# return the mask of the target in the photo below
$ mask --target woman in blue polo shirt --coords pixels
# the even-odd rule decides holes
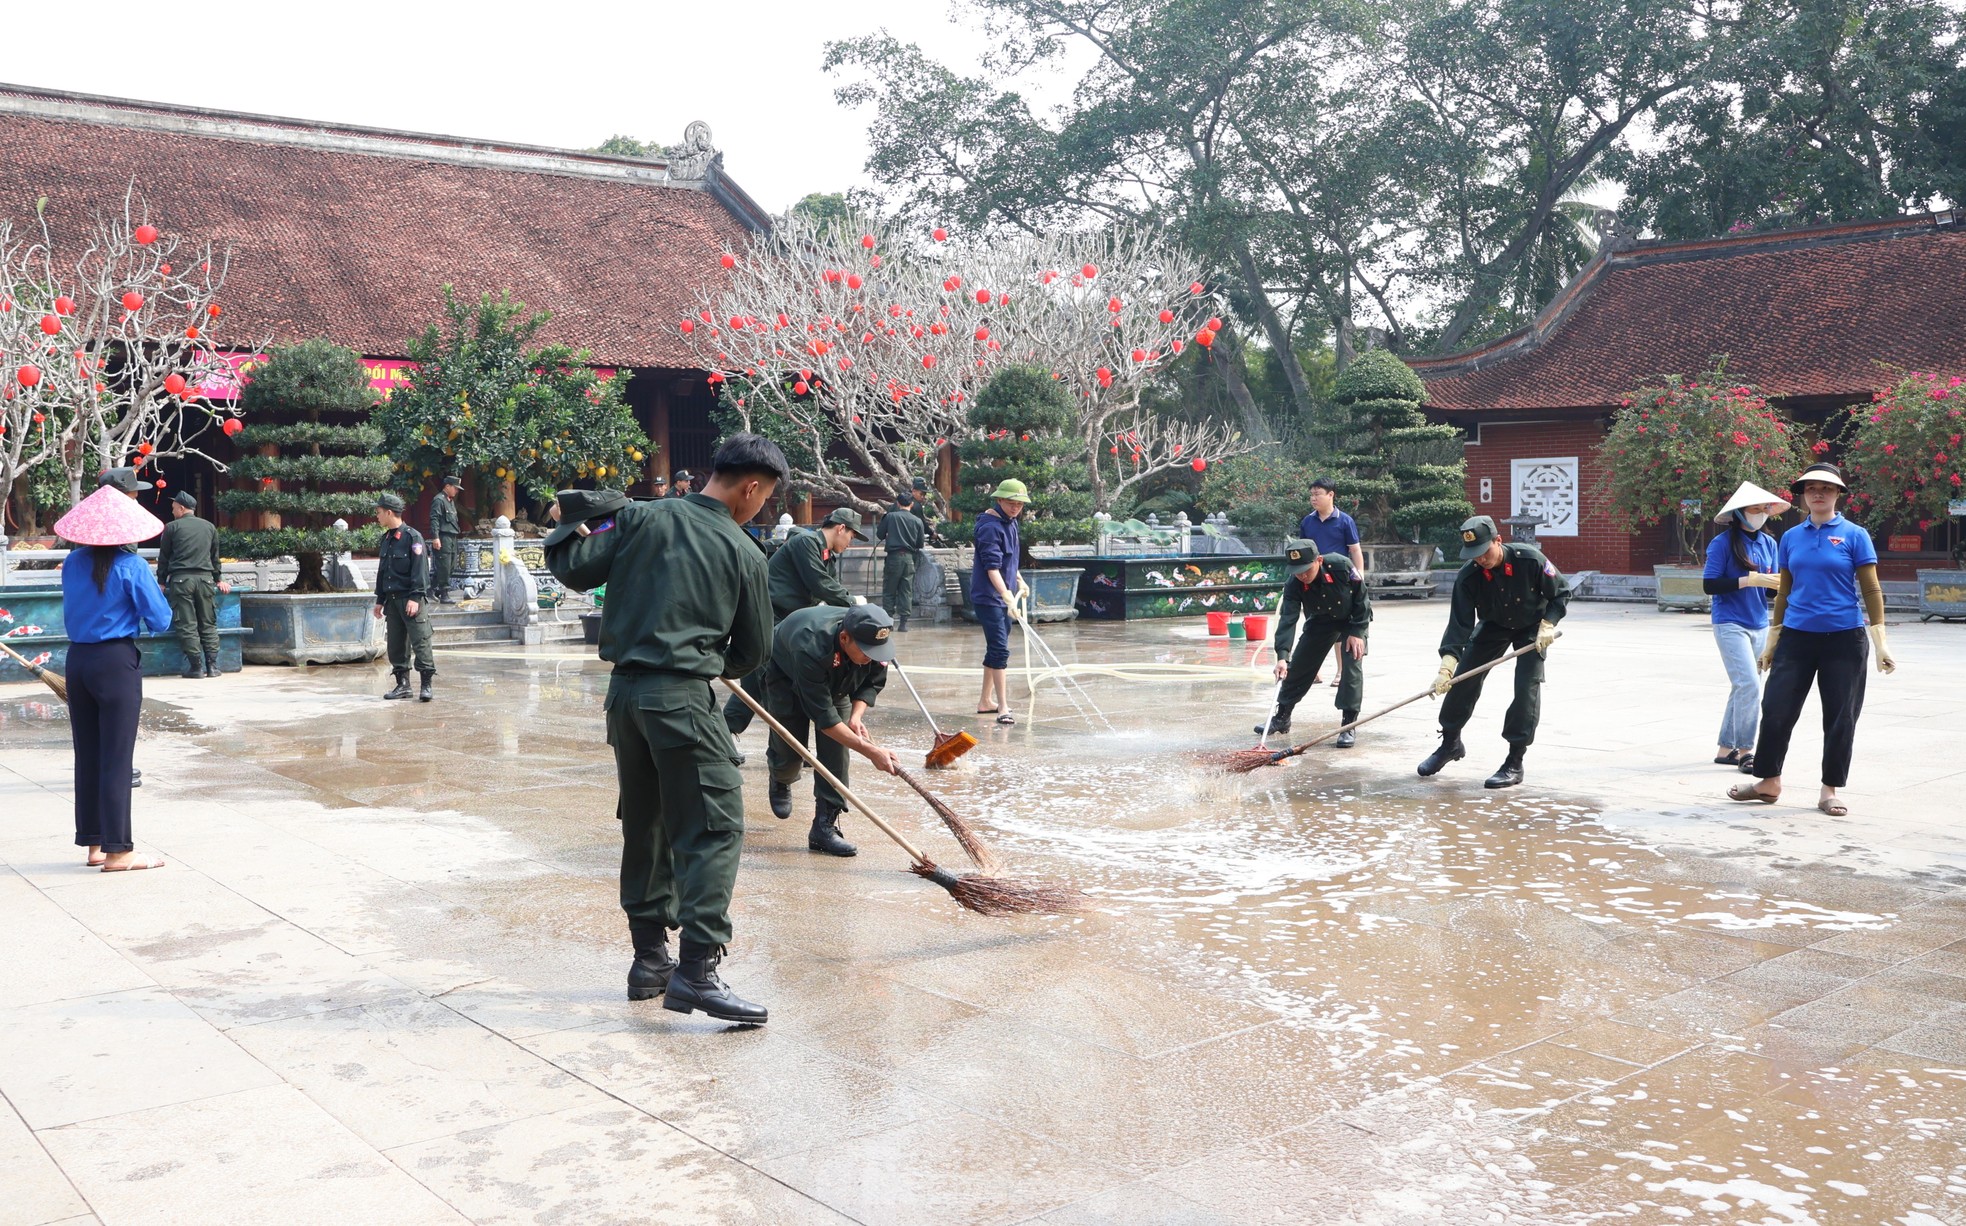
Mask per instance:
[[[1868,532],[1838,514],[1837,501],[1848,490],[1836,465],[1812,464],[1790,487],[1799,495],[1809,518],[1782,534],[1778,549],[1779,582],[1767,641],[1758,662],[1769,674],[1763,700],[1762,723],[1753,772],[1758,781],[1729,788],[1729,799],[1773,803],[1779,796],[1789,739],[1811,685],[1817,688],[1823,710],[1824,736],[1821,791],[1817,806],[1825,814],[1839,818],[1848,812],[1836,793],[1846,782],[1865,689],[1866,619],[1880,672],[1892,673],[1896,666],[1886,644],[1884,598],[1877,574],[1877,554]]]
[[[1756,663],[1767,638],[1770,593],[1778,587],[1776,539],[1763,529],[1769,519],[1787,513],[1792,504],[1750,482],[1743,482],[1716,516],[1716,522],[1727,526],[1708,546],[1703,588],[1711,598],[1712,629],[1731,687],[1720,731],[1715,763],[1751,772],[1754,759],[1753,749],[1760,720],[1761,693]]]

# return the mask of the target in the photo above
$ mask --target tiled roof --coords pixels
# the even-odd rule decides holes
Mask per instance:
[[[1879,361],[1909,370],[1966,371],[1966,218],[1940,214],[1693,242],[1640,244],[1592,264],[1529,328],[1472,351],[1413,362],[1429,389],[1429,407],[1440,412],[1613,407],[1632,390],[1667,374],[1695,375],[1708,367],[1713,355],[1727,354],[1729,375],[1777,397],[1864,396],[1896,377]]]
[[[197,246],[209,237],[232,248],[231,273],[222,297],[233,338],[290,342],[321,335],[370,356],[402,356],[406,339],[435,320],[445,282],[467,295],[507,289],[533,308],[553,311],[544,338],[585,347],[601,365],[695,367],[673,324],[691,307],[694,288],[723,278],[718,259],[761,220],[754,204],[713,170],[705,186],[670,186],[664,164],[136,104],[0,87],[0,214],[24,223],[41,196],[57,238],[85,233],[97,213],[117,210],[132,181],[147,200],[151,221]]]

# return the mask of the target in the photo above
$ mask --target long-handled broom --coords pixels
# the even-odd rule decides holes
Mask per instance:
[[[966,731],[944,734],[907,676],[897,662],[889,665],[902,679],[930,725],[934,740],[933,747],[927,752],[925,764],[928,769],[944,769],[951,766],[953,762],[978,744],[976,738]]]
[[[1085,895],[1071,887],[971,874],[957,876],[940,867],[873,811],[818,761],[801,740],[793,737],[758,701],[726,678],[723,682],[760,718],[851,805],[909,854],[912,872],[943,887],[963,907],[980,914],[995,916],[1015,914],[1072,914],[1085,908]]]
[[[0,643],[0,651],[3,651],[23,668],[42,681],[64,702],[69,700],[65,681],[62,676],[28,660],[3,643]]]
[[[910,772],[897,766],[896,774],[914,790],[942,820],[973,863],[984,872],[995,873],[1000,869],[994,856],[969,824],[945,802],[927,790]]]
[[[1432,695],[1432,687],[1370,715],[1339,727],[1303,744],[1277,751],[1271,751],[1261,748],[1228,752],[1212,757],[1212,763],[1232,773],[1246,773],[1264,766],[1274,765],[1326,742],[1348,730],[1355,729],[1414,702]],[[1534,643],[1513,650],[1482,666],[1456,674],[1450,681],[1450,685],[1481,675],[1509,661],[1537,649]]]

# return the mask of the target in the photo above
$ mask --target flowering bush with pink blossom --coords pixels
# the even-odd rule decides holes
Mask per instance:
[[[1752,387],[1728,378],[1724,363],[1691,380],[1671,375],[1658,386],[1639,389],[1622,402],[1598,451],[1613,519],[1628,531],[1662,522],[1680,513],[1682,500],[1698,499],[1704,513],[1681,524],[1686,550],[1696,552],[1704,520],[1743,480],[1781,491],[1806,464],[1810,455],[1796,423]]]
[[[1880,525],[1916,526],[1922,531],[1946,517],[1948,500],[1966,498],[1962,482],[1962,437],[1966,432],[1966,377],[1914,371],[1898,383],[1875,394],[1870,403],[1853,407],[1839,426],[1845,474],[1852,487],[1850,512],[1870,518]]]

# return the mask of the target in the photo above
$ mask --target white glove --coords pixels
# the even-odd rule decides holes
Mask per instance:
[[[1763,588],[1773,590],[1778,590],[1780,586],[1779,575],[1761,572],[1750,572],[1742,577],[1740,581],[1740,587]]]
[[[1539,622],[1535,642],[1536,649],[1539,655],[1546,655],[1548,649],[1558,636],[1558,630],[1554,623],[1545,620]]]
[[[1433,697],[1443,697],[1450,689],[1458,664],[1454,656],[1443,654],[1438,672],[1430,691]]]
[[[1882,623],[1869,626],[1870,636],[1873,644],[1877,666],[1880,672],[1887,674],[1894,673],[1896,664],[1888,649],[1886,638],[1886,628]]]

